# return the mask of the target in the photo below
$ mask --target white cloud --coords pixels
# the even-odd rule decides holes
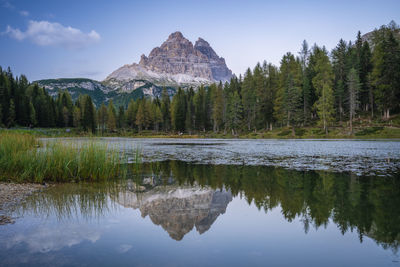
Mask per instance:
[[[40,46],[61,46],[70,49],[76,49],[85,47],[100,40],[100,36],[97,32],[93,30],[88,33],[84,33],[80,30],[69,26],[67,27],[55,22],[41,21],[36,21],[30,20],[27,29],[25,32],[19,29],[8,26],[5,33],[15,39],[21,41],[26,39]]]
[[[29,12],[25,10],[22,10],[19,12],[21,16],[25,16],[25,17],[29,16]]]

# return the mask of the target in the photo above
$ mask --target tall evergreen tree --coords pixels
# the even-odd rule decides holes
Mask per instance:
[[[347,92],[347,81],[346,83],[347,76],[347,63],[348,49],[347,44],[342,38],[336,48],[332,52],[332,59],[334,75],[334,93],[336,100],[335,102],[338,115],[339,122],[343,122],[342,121],[344,114],[344,103],[346,98]]]
[[[227,122],[231,130],[233,135],[237,135],[237,132],[242,122],[242,113],[243,111],[242,102],[239,95],[237,91],[235,91],[229,95],[227,113]]]
[[[160,107],[163,119],[163,123],[162,121],[164,131],[169,131],[171,126],[170,102],[170,98],[167,90],[164,86],[162,93],[161,103],[161,107]]]
[[[135,122],[138,127],[140,133],[146,126],[146,118],[145,103],[144,101],[140,101],[136,115],[136,120]]]
[[[244,77],[242,87],[242,101],[244,117],[244,119],[245,124],[246,122],[247,130],[251,131],[250,130],[254,129],[255,125],[256,102],[255,88],[252,71],[248,68]]]
[[[360,87],[359,77],[357,71],[353,67],[348,74],[348,79],[349,101],[349,117],[350,131],[352,135],[353,133],[353,119],[359,103],[358,98]]]
[[[119,105],[118,120],[117,126],[120,130],[121,129],[125,127],[126,120],[124,107],[121,105],[120,107]]]
[[[14,100],[12,98],[10,101],[8,116],[7,119],[7,126],[10,127],[14,126],[15,124],[16,115],[15,110]]]
[[[205,89],[202,84],[197,91],[194,96],[194,100],[195,118],[195,122],[194,127],[199,130],[205,131],[206,129],[206,118],[207,120],[206,111],[206,94]]]
[[[276,97],[277,90],[279,86],[279,73],[277,67],[276,67],[271,64],[267,64],[269,65],[265,66],[264,70],[266,77],[266,105],[265,109],[266,115],[266,128],[268,128],[272,131],[272,126],[274,122],[274,115],[273,117],[274,109],[274,105]]]
[[[185,122],[185,129],[190,135],[193,129],[194,119],[194,105],[193,101],[194,95],[195,94],[193,88],[191,87],[188,92],[187,95],[186,107],[187,107]]]
[[[34,126],[37,124],[36,113],[36,112],[32,103],[32,102],[29,101],[29,123],[28,125],[33,127]]]
[[[292,126],[294,134],[294,129],[293,127],[302,121],[303,108],[302,104],[301,83],[302,82],[301,75],[301,66],[299,62],[294,57],[291,53],[287,53],[281,60],[280,75],[280,83],[275,104],[275,110],[276,118],[282,122],[287,124],[288,127]]]
[[[313,79],[312,82],[317,91],[319,97],[316,103],[315,103],[319,118],[319,124],[323,126],[326,134],[328,133],[328,125],[333,121],[334,117],[334,100],[332,87],[333,77],[333,71],[325,48],[322,48],[323,53],[319,53],[316,62],[315,69],[316,75]]]
[[[2,107],[0,103],[0,127],[4,126],[3,125],[2,118],[3,117],[2,112]]]
[[[129,102],[126,114],[126,122],[129,127],[134,128],[136,124],[135,123],[136,119],[137,107],[138,107],[136,103],[138,102],[136,101],[134,101],[133,99]]]
[[[116,120],[116,111],[113,104],[112,100],[110,100],[109,104],[108,102],[107,113],[107,129],[112,132],[116,130],[117,123]]]
[[[107,108],[103,102],[97,112],[98,113],[97,118],[98,116],[98,121],[99,127],[101,131],[102,135],[106,129],[107,125]]]
[[[400,51],[399,42],[394,38],[393,31],[388,27],[384,26],[374,32],[374,50],[372,58],[373,63],[372,78],[372,82],[375,87],[375,98],[379,108],[383,113],[383,119],[390,119],[390,111],[398,107],[399,103],[400,73]]]
[[[215,132],[219,132],[221,125],[222,127],[223,120],[224,104],[223,93],[222,84],[220,83],[218,87],[215,88],[215,92],[213,98],[212,112],[213,126],[213,131]]]
[[[180,88],[178,88],[177,94],[174,96],[172,101],[171,108],[171,116],[173,129],[180,132],[184,132],[185,130],[186,107],[186,101],[184,91]]]
[[[160,107],[155,103],[153,103],[152,106],[153,112],[152,110],[153,116],[153,126],[155,131],[158,132],[160,128],[160,125],[163,121],[163,119]]]
[[[301,86],[302,90],[303,112],[303,123],[305,126],[308,122],[310,117],[310,101],[311,103],[310,95],[311,85],[310,87],[310,82],[309,78],[307,74],[309,60],[310,52],[309,46],[306,40],[303,40],[303,41],[300,52],[299,51],[301,68],[302,80],[302,84]]]
[[[360,102],[364,111],[369,111],[370,109],[373,114],[373,106],[374,104],[372,88],[370,80],[370,75],[372,71],[372,53],[369,44],[366,40],[361,48],[360,59],[359,71],[360,83]]]
[[[95,110],[92,100],[90,96],[86,95],[85,99],[83,117],[83,129],[86,131],[90,131],[93,133],[95,133],[96,129]]]
[[[73,108],[73,127],[78,128],[82,127],[81,126],[81,119],[82,121],[81,115],[81,111],[79,107],[75,106]]]

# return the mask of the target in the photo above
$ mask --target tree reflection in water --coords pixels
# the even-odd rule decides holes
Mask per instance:
[[[331,222],[335,223],[344,235],[347,231],[357,231],[361,243],[366,235],[383,247],[397,252],[400,239],[400,180],[395,177],[360,177],[347,173],[334,173],[319,171],[311,171],[303,172],[262,166],[212,165],[191,164],[177,161],[166,161],[142,164],[139,170],[132,170],[131,179],[105,182],[101,183],[56,185],[43,193],[34,195],[21,207],[20,212],[32,212],[43,215],[55,215],[61,220],[67,220],[78,216],[91,220],[104,215],[109,211],[123,206],[141,210],[142,217],[149,216],[154,224],[161,225],[175,240],[181,240],[183,236],[194,228],[200,233],[206,233],[218,216],[224,213],[233,196],[244,198],[249,204],[254,203],[257,208],[266,212],[280,207],[284,218],[289,222],[299,217],[303,223],[305,234],[312,227],[317,229]]]

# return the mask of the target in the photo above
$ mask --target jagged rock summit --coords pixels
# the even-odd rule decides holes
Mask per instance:
[[[178,31],[171,34],[165,42],[159,47],[154,48],[147,57],[142,55],[139,63],[134,63],[130,65],[125,65],[113,72],[106,78],[104,82],[112,87],[120,87],[128,81],[145,80],[149,81],[159,86],[197,86],[201,84],[208,84],[221,81],[223,82],[228,81],[232,76],[232,72],[226,65],[224,58],[218,56],[208,42],[201,38],[196,41],[195,45],[183,36],[181,32]]]

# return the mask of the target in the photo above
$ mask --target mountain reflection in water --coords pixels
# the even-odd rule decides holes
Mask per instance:
[[[135,209],[139,209],[143,217],[149,216],[152,222],[157,225],[160,225],[169,233],[170,237],[176,240],[181,240],[185,234],[191,231],[195,227],[200,234],[206,232],[219,215],[224,213],[228,204],[232,199],[231,193],[224,190],[219,191],[197,186],[178,188],[175,186],[166,186],[145,192],[139,195],[131,191],[120,192],[118,196],[114,199],[123,206]]]
[[[144,218],[148,217],[153,224],[161,226],[173,240],[182,242],[188,233],[195,230],[203,237],[224,214],[237,207],[228,205],[236,199],[254,206],[267,217],[277,209],[287,222],[301,223],[305,235],[312,229],[325,229],[328,225],[333,223],[343,235],[350,232],[356,233],[361,244],[367,236],[381,247],[397,253],[400,239],[400,180],[396,177],[361,177],[346,173],[332,173],[320,171],[301,172],[279,168],[257,166],[211,165],[192,164],[176,161],[143,163],[139,169],[133,170],[128,180],[109,181],[101,183],[83,183],[56,185],[41,193],[31,196],[15,213],[16,223],[24,222],[23,233],[15,235],[6,232],[0,233],[0,258],[9,250],[25,244],[30,252],[43,252],[56,251],[82,243],[88,242],[94,246],[110,228],[110,224],[119,222],[118,211],[137,212]],[[29,226],[29,218],[37,218],[46,225]],[[130,250],[132,245],[123,243],[118,250],[124,252]],[[240,223],[223,220],[225,224]],[[90,223],[101,221],[91,228]],[[66,240],[60,243],[59,239]]]

